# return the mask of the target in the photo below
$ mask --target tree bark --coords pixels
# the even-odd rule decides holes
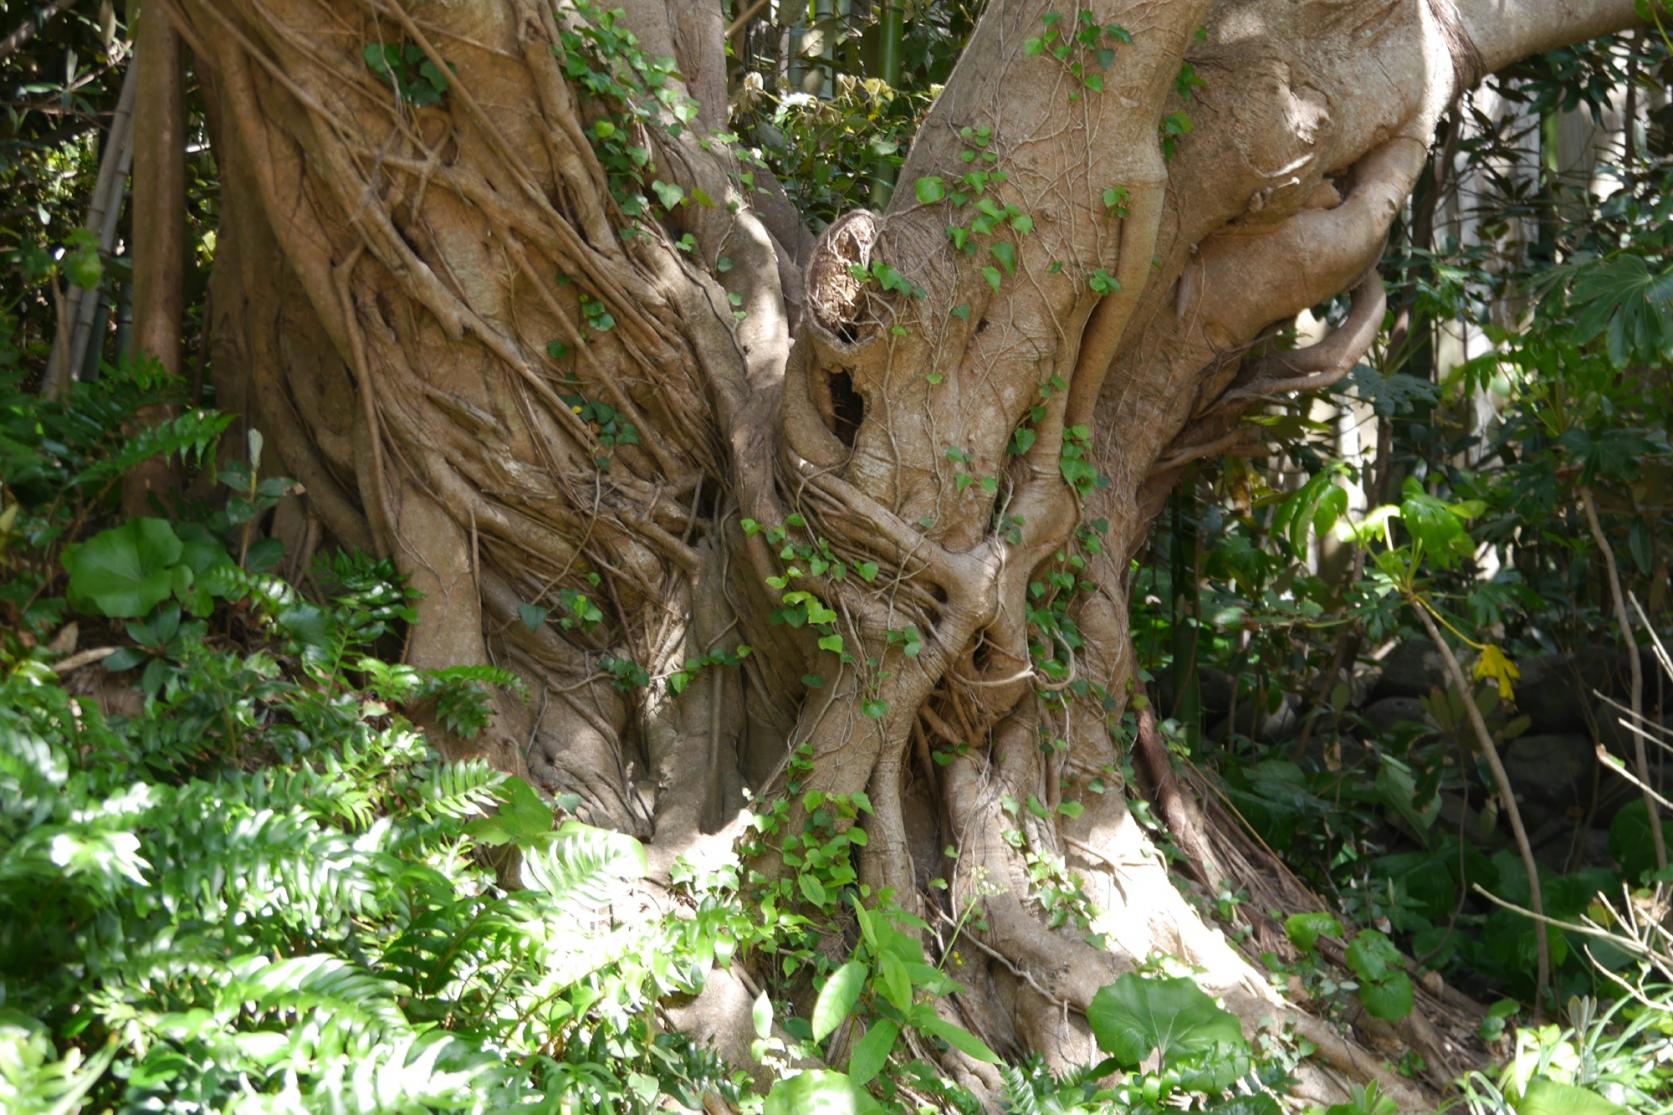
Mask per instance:
[[[139,21],[135,61],[137,71],[134,113],[134,199],[132,215],[134,272],[134,356],[154,362],[171,376],[180,374],[182,326],[184,311],[185,195],[185,141],[186,119],[180,36],[164,12],[145,13]],[[148,514],[151,497],[174,486],[171,466],[166,459],[154,459],[129,472],[123,479],[122,503],[126,514]],[[151,425],[171,417],[168,407],[157,406],[142,411],[139,421]]]
[[[583,798],[588,818],[640,833],[663,863],[736,813],[743,794],[780,795],[793,762],[803,790],[868,794],[875,808],[859,873],[929,920],[981,904],[992,963],[967,969],[971,1026],[1010,1053],[1029,1046],[1066,1065],[1088,1049],[1082,1012],[1095,989],[1159,949],[1184,958],[1251,1023],[1295,1024],[1322,1048],[1308,1087],[1321,1099],[1380,1070],[1281,997],[1182,897],[1119,793],[1135,676],[1125,573],[1170,485],[1189,461],[1236,448],[1242,411],[1273,393],[1326,386],[1351,366],[1383,317],[1374,267],[1446,105],[1487,66],[1631,22],[1632,2],[1489,4],[1174,0],[1082,3],[1115,64],[1072,42],[1067,62],[1029,43],[1076,18],[1044,0],[991,4],[916,140],[885,213],[849,213],[811,240],[768,175],[727,143],[721,6],[627,0],[636,45],[604,52],[595,16],[520,0],[405,6],[394,0],[156,0],[208,67],[225,192],[213,295],[219,395],[261,429],[331,537],[392,555],[423,595],[408,657],[421,665],[500,662],[530,680],[530,703],[506,702],[484,748],[496,763]],[[1100,951],[1080,931],[1046,929],[1023,854],[1055,859],[1085,881],[1087,927],[1113,942]],[[1353,287],[1350,320],[1312,350],[1268,353],[1272,326]],[[948,898],[922,890],[947,842],[959,847]],[[1187,58],[1205,83],[1187,103],[1175,85]],[[1415,1088],[1381,1075],[1408,1109],[1430,1103]],[[525,603],[549,610],[537,631],[519,617]],[[1456,1053],[1424,1049],[1442,1079]],[[623,59],[674,59],[676,74]]]

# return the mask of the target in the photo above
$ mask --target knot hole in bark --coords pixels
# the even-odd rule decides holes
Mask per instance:
[[[875,215],[863,210],[845,215],[830,226],[817,243],[807,265],[806,283],[807,303],[816,330],[829,356],[853,352],[862,335],[862,318],[872,253],[880,227]],[[865,400],[855,381],[853,367],[840,366],[825,368],[816,359],[811,368],[810,395],[826,428],[846,447],[852,448],[865,415]]]
[[[853,447],[865,413],[864,399],[854,387],[853,378],[848,370],[839,368],[819,375],[815,385],[815,404],[827,428],[848,448]]]
[[[851,347],[859,337],[859,318],[865,298],[866,277],[871,263],[871,251],[880,229],[876,217],[868,211],[861,210],[843,216],[829,226],[816,245],[807,266],[806,283],[807,303],[816,324],[838,347]]]

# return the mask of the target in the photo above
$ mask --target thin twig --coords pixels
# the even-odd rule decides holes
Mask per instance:
[[[1448,673],[1464,704],[1479,744],[1488,761],[1528,879],[1532,905],[1536,915],[1535,930],[1538,960],[1535,1001],[1536,1012],[1541,1011],[1550,973],[1549,943],[1547,938],[1538,868],[1507,772],[1455,654],[1446,642],[1424,602],[1414,599],[1414,610],[1446,664]]]
[[[59,675],[66,675],[84,667],[100,662],[116,653],[119,648],[112,646],[106,647],[92,648],[75,653],[53,664],[51,669]]]
[[[1615,617],[1629,657],[1631,709],[1635,720],[1642,720],[1643,674],[1636,641],[1626,607],[1623,589],[1614,552],[1601,527],[1593,495],[1589,486],[1582,486],[1579,491],[1580,502],[1592,537],[1603,556]],[[1667,866],[1667,853],[1655,798],[1650,789],[1651,778],[1643,737],[1634,735],[1634,760],[1649,819],[1657,868],[1664,871]]]

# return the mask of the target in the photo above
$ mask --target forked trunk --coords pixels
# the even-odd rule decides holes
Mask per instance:
[[[721,5],[627,0],[621,18],[584,3],[497,0],[405,5],[395,0],[152,0],[170,10],[209,85],[225,194],[212,301],[221,403],[246,415],[308,496],[280,518],[297,562],[320,537],[393,555],[423,597],[408,657],[421,665],[497,662],[529,680],[529,702],[506,702],[486,744],[495,763],[582,798],[588,819],[638,832],[665,861],[803,767],[805,788],[871,798],[861,876],[932,922],[981,902],[987,926],[959,1009],[992,1047],[1085,1061],[1083,1010],[1092,991],[1158,950],[1195,963],[1248,1021],[1291,1022],[1322,1048],[1319,1097],[1378,1070],[1279,995],[1184,900],[1125,805],[1122,776],[1136,757],[1204,880],[1257,874],[1172,778],[1134,694],[1125,572],[1170,484],[1190,460],[1237,450],[1241,411],[1273,393],[1325,386],[1344,374],[1376,333],[1384,305],[1374,269],[1389,224],[1423,168],[1434,123],[1463,85],[1524,53],[1615,29],[1632,19],[1632,2],[1453,6],[1452,0],[994,2],[916,140],[886,213],[849,213],[813,239],[769,175],[727,139]],[[1352,287],[1352,311],[1334,334],[1300,353],[1266,352],[1273,325]],[[1462,1052],[1419,1019],[1403,1035],[1442,1080]],[[1059,876],[1072,916],[1050,930],[1029,873]],[[923,888],[956,846],[949,896]],[[1425,1104],[1409,1085],[1388,1083],[1408,1107]]]

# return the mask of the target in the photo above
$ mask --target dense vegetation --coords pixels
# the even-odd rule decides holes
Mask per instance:
[[[581,822],[581,801],[495,770],[467,749],[504,705],[543,702],[516,671],[481,664],[409,665],[416,597],[392,561],[320,540],[288,552],[273,524],[304,492],[216,395],[209,280],[220,194],[202,99],[192,99],[183,376],[129,351],[130,228],[104,243],[87,219],[131,55],[126,25],[109,5],[0,3],[0,59],[9,114],[0,148],[0,634],[0,1107],[9,1112],[551,1110],[1281,1112],[1315,1043],[1302,1033],[1248,1029],[1166,954],[1096,990],[1085,1016],[1096,1044],[1074,1065],[992,1045],[957,1005],[961,966],[986,948],[981,898],[922,909],[861,877],[871,798],[811,789],[812,747],[790,753],[777,793],[749,802],[726,849],[659,860],[632,836]],[[1262,407],[1225,458],[1193,464],[1173,491],[1128,584],[1140,683],[1110,731],[1156,741],[1164,770],[1132,757],[1091,791],[1127,794],[1190,898],[1295,1001],[1370,1038],[1395,1075],[1450,1077],[1449,1105],[1473,1112],[1658,1112],[1673,1102],[1673,948],[1669,948],[1663,763],[1673,465],[1673,119],[1665,105],[1673,53],[1653,30],[1539,56],[1455,104],[1381,262],[1387,309],[1368,354],[1329,392]],[[970,36],[980,3],[929,1],[748,12],[731,40],[732,141],[819,222],[908,189],[926,206],[949,195],[942,178],[894,181],[916,129]],[[1082,638],[1070,606],[1107,526],[1092,518],[1028,593],[1035,668],[1044,689],[1097,699],[1073,668]],[[1027,837],[1034,820],[1077,816],[1079,800],[1032,797],[1003,803],[1044,921],[1102,945],[1093,898],[1067,862]],[[756,1040],[729,1064],[689,1009],[723,974],[746,989]],[[659,71],[608,11],[579,9],[575,58],[614,51],[619,70],[572,69],[584,83]],[[653,676],[634,661],[601,659],[616,688],[679,695],[706,671],[738,669],[746,644]],[[423,54],[385,46],[367,53],[367,70],[415,106],[450,86]],[[567,588],[517,608],[516,624],[588,631],[605,620],[603,594]],[[57,390],[41,391],[77,291],[97,301],[86,358]],[[599,435],[601,470],[638,435],[615,407],[575,395],[574,412]],[[745,521],[789,563],[842,566],[797,524]],[[127,478],[162,464],[173,479],[140,509],[123,499]],[[789,592],[784,623],[836,626],[817,597]],[[1106,484],[1071,436],[1061,466],[1069,486]],[[1582,163],[1562,164],[1561,126],[1598,123]],[[1375,1081],[1328,1115],[1395,1111]],[[602,115],[592,133],[635,182],[634,156]],[[925,767],[946,769],[964,756],[921,738]],[[927,637],[907,624],[889,645],[916,660]],[[1347,298],[1314,308],[1315,323],[1344,320]],[[912,285],[884,264],[856,282]],[[601,334],[610,311],[582,298],[582,313]],[[1180,824],[1181,787],[1202,807]],[[685,194],[657,180],[669,211]]]

